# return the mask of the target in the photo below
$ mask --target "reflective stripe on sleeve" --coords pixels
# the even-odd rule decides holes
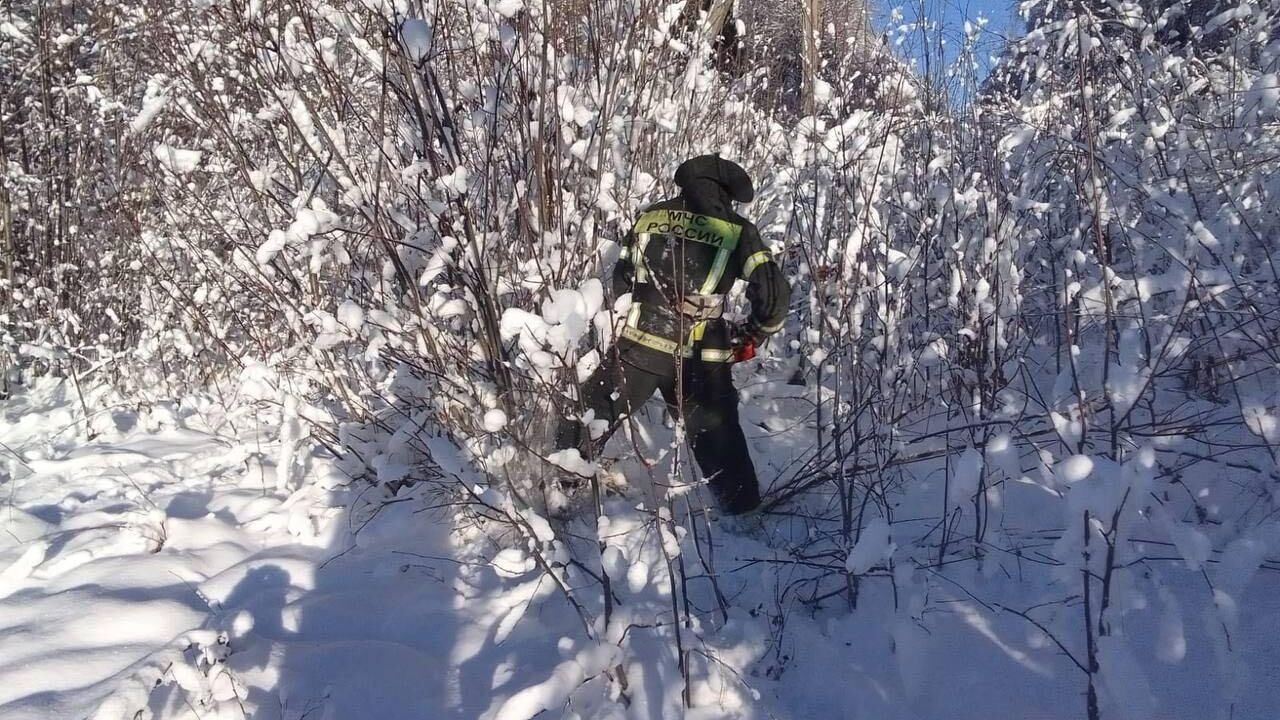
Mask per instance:
[[[770,334],[780,331],[785,325],[785,317],[775,324],[765,325],[761,325],[760,328],[763,332]]]
[[[743,279],[749,278],[752,273],[761,265],[772,260],[770,253],[767,251],[758,251],[747,258],[744,264],[742,275]]]

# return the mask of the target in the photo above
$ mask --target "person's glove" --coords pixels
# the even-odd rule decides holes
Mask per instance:
[[[756,335],[749,327],[741,325],[733,325],[730,342],[733,355],[733,362],[737,363],[753,359],[756,355],[756,350],[759,345],[759,341]]]

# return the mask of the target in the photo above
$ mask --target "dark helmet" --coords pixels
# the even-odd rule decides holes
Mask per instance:
[[[736,202],[744,203],[751,202],[754,196],[754,188],[750,177],[740,165],[720,157],[716,154],[708,154],[695,157],[685,161],[678,168],[674,177],[675,183],[686,193],[709,181],[715,183]]]

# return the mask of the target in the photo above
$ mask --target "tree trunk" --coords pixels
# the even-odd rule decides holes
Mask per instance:
[[[816,109],[814,90],[820,67],[819,43],[822,26],[822,0],[801,0],[803,7],[801,19],[803,50],[802,60],[803,66],[803,106],[806,114],[813,115]]]
[[[712,0],[708,9],[707,24],[708,37],[715,39],[723,32],[725,25],[729,18],[733,3],[733,0]]]

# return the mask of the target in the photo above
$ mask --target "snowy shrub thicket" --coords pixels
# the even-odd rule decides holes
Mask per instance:
[[[130,128],[133,96],[145,80],[147,61],[121,49],[137,44],[143,24],[135,8],[110,4],[91,8],[83,4],[18,3],[7,5],[0,20],[0,224],[3,347],[0,356],[6,388],[15,365],[58,371],[69,364],[115,372],[113,350],[130,346],[138,337],[139,319],[133,309],[143,285],[142,260],[132,250],[138,231],[136,221],[146,196],[139,191],[140,156],[151,147]]]
[[[1239,593],[1275,541],[1277,387],[1276,237],[1278,176],[1277,74],[1280,42],[1273,37],[1280,8],[1266,1],[1208,10],[1205,4],[1164,3],[1103,6],[1026,2],[1021,9],[1032,20],[1027,36],[1010,50],[983,108],[1003,132],[996,148],[1003,193],[1020,228],[1020,241],[1035,248],[1021,268],[1027,307],[1054,309],[1052,315],[1022,313],[1022,324],[1038,347],[1022,358],[1020,395],[1007,411],[1040,415],[1043,421],[1014,426],[1038,455],[1034,464],[1064,497],[1063,530],[1052,551],[1064,587],[1074,573],[1085,635],[1072,655],[1088,676],[1089,714],[1098,714],[1095,681],[1100,674],[1114,701],[1141,708],[1154,700],[1133,688],[1118,688],[1134,661],[1125,639],[1125,616],[1142,608],[1137,599],[1167,592],[1148,558],[1159,554],[1147,540],[1168,542],[1194,571],[1220,559],[1222,571],[1204,577],[1215,607],[1206,620],[1225,676],[1242,670],[1231,649]]]
[[[1154,705],[1125,632],[1126,618],[1168,609],[1174,564],[1200,573],[1216,661],[1226,676],[1239,669],[1230,647],[1240,592],[1279,547],[1280,281],[1275,261],[1280,222],[1280,39],[1273,39],[1280,2],[1255,0],[1189,19],[1181,3],[1022,3],[1029,32],[1009,46],[980,93],[961,104],[947,101],[957,76],[918,78],[884,52],[856,48],[814,91],[817,113],[795,118],[769,72],[722,73],[711,39],[678,3],[610,0],[582,3],[253,0],[77,6],[19,2],[0,19],[5,231],[3,349],[10,376],[52,370],[154,396],[266,377],[290,454],[321,446],[382,495],[443,491],[464,533],[501,539],[500,567],[550,578],[592,641],[497,717],[524,717],[574,696],[592,708],[630,700],[629,668],[657,642],[680,690],[663,703],[708,705],[738,686],[708,636],[736,616],[717,586],[702,595],[690,578],[716,578],[707,520],[681,446],[628,429],[611,446],[618,472],[566,498],[547,452],[549,418],[565,412],[610,341],[624,302],[604,292],[618,242],[638,208],[671,192],[673,168],[688,155],[719,150],[757,177],[758,200],[748,208],[795,285],[792,320],[755,365],[741,370],[745,418],[778,439],[765,504],[787,514],[786,580],[775,574],[772,613],[857,607],[863,592],[890,589],[902,628],[920,626],[937,583],[980,583],[1034,563],[1038,579],[989,602],[1057,645],[1082,680],[1087,717],[1140,716]],[[566,505],[581,511],[573,523],[546,519]],[[1036,504],[1009,500],[1033,487]],[[652,602],[619,604],[626,591]],[[1175,636],[1157,651],[1177,655]]]

